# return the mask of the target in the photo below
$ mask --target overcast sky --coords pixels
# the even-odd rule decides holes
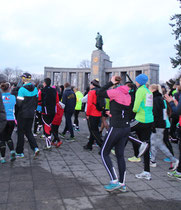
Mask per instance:
[[[98,31],[102,34],[104,43],[103,50],[109,55],[114,67],[137,65],[149,63],[160,64],[160,80],[167,80],[175,75],[178,70],[172,70],[169,57],[174,57],[176,52],[173,45],[176,43],[175,38],[172,34],[172,29],[169,25],[171,16],[180,12],[179,3],[177,0],[99,0],[24,0],[0,0],[0,69],[7,67],[18,68],[31,73],[44,73],[44,66],[59,67],[77,67],[81,61],[85,59],[90,60],[92,51],[95,50],[95,38]]]

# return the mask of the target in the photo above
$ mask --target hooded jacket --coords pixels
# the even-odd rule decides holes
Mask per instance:
[[[35,111],[37,106],[38,96],[38,91],[36,87],[32,84],[30,83],[26,83],[28,84],[25,84],[19,89],[17,99],[17,104],[19,108],[18,112],[18,116],[20,116],[22,118],[34,118]]]
[[[42,114],[47,115],[53,115],[51,116],[55,115],[56,111],[56,105],[59,101],[58,92],[53,88],[49,86],[45,86],[41,91],[40,95],[39,93],[39,99],[38,97],[39,104],[41,101],[42,109]]]
[[[110,82],[109,83],[102,87],[97,93],[103,97],[111,99],[110,100],[110,112],[111,116],[110,121],[110,126],[113,127],[118,128],[125,127],[129,127],[129,107],[131,103],[131,97],[129,94],[129,87],[125,86],[120,86],[114,89],[106,90],[109,88],[114,85],[112,84],[114,83]]]
[[[64,93],[63,91],[62,103],[65,104],[64,112],[66,112],[73,113],[75,109],[76,103],[76,96],[74,92],[72,91],[70,87],[66,87],[68,88],[65,88]]]
[[[154,91],[153,94],[153,107],[154,123],[154,127],[157,128],[165,128],[166,126],[166,119],[164,119],[164,110],[166,109],[163,98],[162,97],[161,93],[158,92],[160,91]]]

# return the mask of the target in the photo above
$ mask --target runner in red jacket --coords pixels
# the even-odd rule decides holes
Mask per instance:
[[[53,133],[54,139],[52,141],[52,145],[56,146],[57,148],[60,147],[61,143],[62,145],[62,141],[60,141],[60,139],[58,135],[58,131],[60,124],[61,124],[64,111],[64,104],[60,102],[59,101],[56,105],[56,113],[54,118],[52,122],[51,129],[52,135]]]

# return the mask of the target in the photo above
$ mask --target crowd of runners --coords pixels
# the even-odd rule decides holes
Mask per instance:
[[[62,144],[64,140],[71,142],[76,141],[74,132],[80,130],[79,123],[79,113],[84,110],[89,130],[89,138],[87,144],[83,145],[83,150],[92,151],[94,143],[98,145],[100,157],[110,177],[110,183],[104,186],[105,190],[110,191],[119,190],[125,193],[126,189],[125,181],[126,175],[126,167],[124,153],[128,140],[132,142],[134,155],[127,160],[133,162],[140,162],[143,155],[143,171],[134,176],[139,179],[151,180],[150,167],[157,167],[156,156],[158,149],[162,151],[165,155],[164,161],[170,162],[170,166],[168,176],[181,180],[181,95],[181,86],[179,81],[176,82],[172,80],[167,84],[169,88],[155,84],[147,85],[148,79],[147,75],[143,74],[138,75],[135,80],[135,84],[131,80],[122,85],[120,76],[113,76],[110,81],[104,86],[100,87],[99,81],[95,79],[92,81],[84,94],[79,91],[77,87],[72,87],[68,82],[60,86],[51,86],[51,78],[45,78],[42,84],[33,84],[31,81],[31,74],[25,72],[21,77],[18,84],[11,84],[6,81],[5,77],[0,77],[0,152],[1,156],[0,163],[5,164],[7,160],[6,155],[6,146],[10,151],[10,161],[14,161],[18,158],[24,158],[24,142],[26,137],[33,152],[35,158],[38,158],[40,151],[35,137],[41,133],[41,138],[45,138],[45,150],[50,150],[52,146],[59,148]],[[112,153],[116,156],[118,166],[119,176],[117,175],[109,154]],[[177,143],[179,148],[180,153],[179,157],[175,157],[174,152],[172,147],[172,143]],[[65,118],[65,129],[59,134],[59,126],[61,125],[63,114]],[[17,135],[16,146],[12,138],[12,133],[16,129]],[[68,132],[69,138],[66,138]]]

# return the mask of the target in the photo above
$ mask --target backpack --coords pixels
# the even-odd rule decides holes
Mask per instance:
[[[105,107],[106,103],[105,98],[97,94],[98,90],[96,90],[97,102],[95,105],[97,110],[100,111],[106,110],[105,109]]]

